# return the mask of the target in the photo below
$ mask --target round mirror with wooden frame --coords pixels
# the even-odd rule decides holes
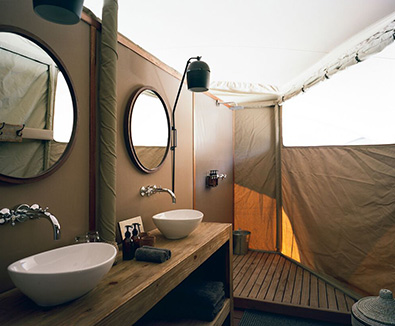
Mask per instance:
[[[167,156],[170,145],[170,120],[167,107],[163,99],[155,89],[151,87],[141,87],[134,92],[130,98],[125,113],[124,130],[126,146],[131,159],[139,170],[146,173],[152,173],[157,171],[163,164]]]
[[[75,93],[71,81],[65,68],[60,59],[47,44],[30,33],[15,27],[0,25],[0,172],[0,181],[10,183],[28,183],[41,180],[55,172],[68,158],[74,143],[77,126],[77,105]]]

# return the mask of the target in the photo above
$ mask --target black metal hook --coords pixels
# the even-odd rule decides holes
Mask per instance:
[[[20,129],[16,131],[16,135],[19,137],[21,137],[23,133],[21,132],[24,130],[25,126],[25,124],[23,124],[21,129]]]

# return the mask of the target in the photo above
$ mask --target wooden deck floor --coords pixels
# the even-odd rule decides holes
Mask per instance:
[[[328,282],[299,265],[279,254],[254,251],[250,251],[245,255],[234,255],[233,262],[233,282],[235,307],[243,309],[254,309],[323,320],[347,324],[351,323],[350,309],[356,300]]]

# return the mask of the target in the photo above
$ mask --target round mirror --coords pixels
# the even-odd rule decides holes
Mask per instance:
[[[132,160],[139,169],[144,172],[149,173],[155,172],[163,164],[168,152],[170,144],[170,124],[168,111],[164,101],[154,89],[148,87],[144,87],[137,90],[131,97],[126,110],[125,123],[125,140],[129,154]]]
[[[25,183],[39,180],[55,171],[67,157],[74,139],[77,115],[75,98],[70,81],[60,61],[46,45],[24,32],[10,28],[14,32],[9,32],[2,29],[0,33],[0,174],[0,181],[15,183]]]

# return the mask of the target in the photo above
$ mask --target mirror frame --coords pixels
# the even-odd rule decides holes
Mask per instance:
[[[159,170],[163,164],[167,157],[170,147],[170,118],[167,105],[156,89],[150,86],[143,86],[134,91],[131,96],[129,100],[125,111],[124,126],[124,133],[126,146],[130,157],[132,161],[139,170],[145,173],[153,173]],[[151,169],[144,166],[139,159],[136,152],[133,144],[131,127],[132,117],[134,106],[138,96],[147,90],[154,92],[155,94],[161,102],[166,115],[167,122],[168,128],[168,138],[167,142],[166,151],[160,163],[157,167]]]
[[[16,177],[5,175],[0,173],[0,181],[2,182],[14,184],[24,184],[39,181],[51,175],[63,165],[69,156],[74,146],[77,131],[78,115],[77,99],[71,79],[65,65],[59,57],[46,42],[35,35],[18,27],[0,24],[0,32],[5,32],[17,34],[20,36],[24,37],[34,43],[45,51],[54,61],[58,66],[59,70],[61,71],[68,86],[73,104],[73,127],[70,140],[65,150],[57,162],[52,165],[51,167],[36,176],[23,178],[24,177]]]

